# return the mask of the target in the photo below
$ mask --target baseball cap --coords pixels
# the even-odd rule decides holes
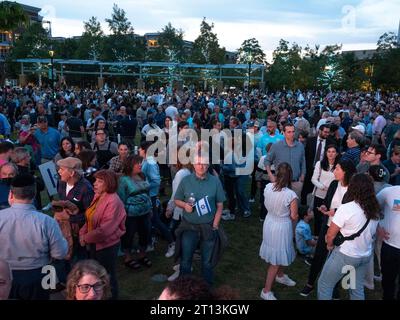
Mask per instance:
[[[352,129],[357,130],[363,134],[365,134],[365,130],[364,126],[360,125],[355,125],[357,126],[352,127]]]

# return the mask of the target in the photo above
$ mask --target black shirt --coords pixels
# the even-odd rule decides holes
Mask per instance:
[[[66,123],[69,129],[69,133],[70,137],[82,137],[80,127],[84,125],[83,124],[82,120],[76,117],[71,117],[66,120]]]

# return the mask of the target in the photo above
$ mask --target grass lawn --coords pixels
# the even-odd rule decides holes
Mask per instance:
[[[215,287],[226,284],[239,290],[241,299],[258,299],[265,280],[267,265],[259,256],[259,249],[262,239],[262,224],[259,220],[258,207],[253,203],[253,213],[251,217],[246,219],[238,216],[235,221],[225,221],[221,222],[229,238],[229,246],[215,270]],[[173,258],[165,258],[166,242],[160,239],[156,245],[156,250],[148,255],[153,262],[153,267],[135,271],[128,269],[122,264],[122,256],[118,269],[121,299],[154,299],[160,294],[166,283],[157,283],[150,278],[157,274],[163,274],[168,276],[172,274]],[[273,289],[278,299],[295,300],[316,300],[316,290],[306,299],[298,294],[305,284],[308,276],[309,266],[305,264],[302,258],[297,257],[294,263],[285,270],[289,276],[298,283],[293,287],[288,287],[275,283]],[[372,291],[365,288],[367,299],[381,299],[380,283],[376,283],[376,289]],[[200,274],[200,261],[194,261],[194,274]],[[342,298],[348,298],[347,292],[342,291]]]
[[[252,204],[252,215],[248,218],[237,217],[234,221],[221,221],[229,240],[229,246],[221,260],[214,271],[216,287],[225,284],[239,290],[241,299],[259,299],[260,292],[264,285],[267,265],[259,256],[259,250],[262,240],[262,224],[259,220],[258,200]],[[166,244],[165,240],[159,239],[153,252],[149,253],[149,257],[153,263],[152,267],[136,271],[126,268],[123,264],[123,257],[119,258],[119,263],[117,272],[120,290],[120,299],[135,299],[144,300],[157,298],[167,283],[154,282],[151,278],[155,275],[162,274],[168,276],[174,272],[172,268],[174,264],[173,258],[165,258]],[[295,287],[288,287],[278,284],[274,284],[273,290],[277,299],[296,300],[316,300],[316,289],[306,298],[299,295],[307,280],[309,268],[299,256],[294,263],[284,271],[297,283]],[[380,282],[375,282],[376,287],[374,291],[365,289],[367,299],[381,299],[381,291]],[[194,274],[200,275],[199,261],[194,261]],[[42,192],[43,205],[48,204],[48,197]],[[135,144],[139,145],[140,135],[136,134]],[[342,298],[348,298],[347,292],[342,292]]]

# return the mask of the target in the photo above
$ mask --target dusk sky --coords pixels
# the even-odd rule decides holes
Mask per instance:
[[[245,39],[256,37],[269,58],[281,38],[292,42],[296,42],[302,46],[319,44],[323,46],[329,44],[343,44],[343,50],[375,48],[378,37],[389,30],[397,33],[400,16],[400,0],[330,0],[326,1],[308,0],[304,1],[298,0],[232,0],[228,1],[212,0],[191,1],[183,0],[120,0],[115,2],[119,7],[124,9],[133,26],[135,33],[140,34],[159,31],[170,21],[175,28],[184,30],[184,39],[193,41],[199,34],[200,24],[204,16],[216,26],[213,31],[217,33],[220,45],[231,51],[237,50]],[[91,16],[95,16],[101,21],[104,33],[109,33],[108,26],[104,19],[111,17],[113,2],[104,0],[90,1],[40,0],[22,1],[22,3],[42,8],[41,15],[52,22],[53,36],[67,37],[81,35],[83,28],[83,21],[88,21]]]

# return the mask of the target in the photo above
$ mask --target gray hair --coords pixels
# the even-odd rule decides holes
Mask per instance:
[[[18,168],[15,164],[11,162],[7,162],[0,166],[0,173],[1,171],[4,167],[9,166],[13,168],[16,174],[18,174]]]
[[[17,164],[29,155],[29,151],[26,148],[22,147],[16,147],[13,154],[11,157],[12,161]]]

